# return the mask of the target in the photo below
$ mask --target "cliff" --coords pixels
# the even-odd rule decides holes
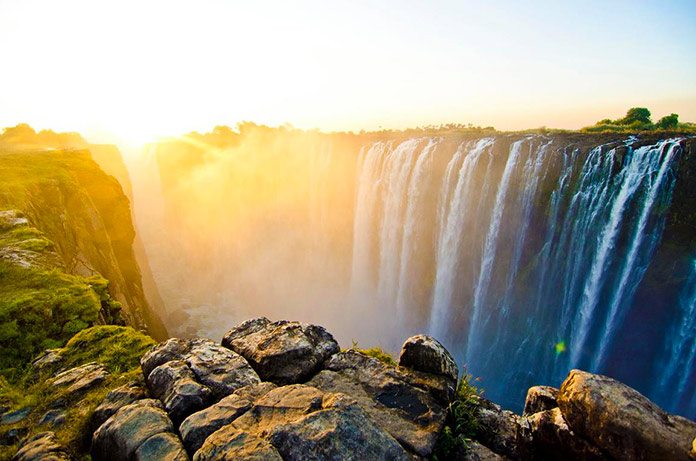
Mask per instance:
[[[11,150],[0,151],[0,174],[3,180],[0,186],[0,209],[20,210],[31,225],[41,231],[55,246],[55,251],[67,273],[87,277],[99,275],[108,280],[111,296],[123,306],[122,315],[128,324],[137,329],[145,329],[155,337],[161,339],[168,336],[161,321],[148,305],[143,292],[140,270],[136,261],[133,249],[135,234],[132,222],[129,201],[117,180],[103,172],[93,160],[89,151],[43,150],[39,151]]]

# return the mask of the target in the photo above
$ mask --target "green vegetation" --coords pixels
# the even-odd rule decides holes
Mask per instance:
[[[14,384],[0,376],[0,402],[15,410],[29,407],[33,410],[25,420],[14,425],[0,426],[0,436],[15,428],[22,427],[30,428],[30,434],[52,429],[63,444],[77,460],[87,455],[90,433],[89,426],[93,412],[109,391],[140,377],[139,358],[155,344],[153,339],[129,327],[109,326],[98,326],[83,330],[73,337],[61,352],[61,360],[38,373],[29,368]],[[66,394],[64,390],[54,388],[48,379],[56,372],[89,363],[94,361],[104,364],[111,375],[106,381],[78,396]],[[39,426],[40,419],[50,408],[52,403],[62,398],[67,398],[65,423],[55,428],[49,428],[45,425]],[[0,447],[0,459],[10,459],[16,452],[17,446]]]
[[[379,347],[375,347],[368,349],[360,349],[356,340],[352,340],[352,347],[347,350],[352,350],[363,354],[376,359],[384,364],[392,366],[396,366],[397,364],[392,355],[389,354]]]
[[[586,132],[634,132],[663,130],[696,133],[696,124],[692,123],[679,123],[679,118],[678,114],[673,113],[660,119],[656,124],[652,122],[650,111],[646,108],[636,107],[628,110],[625,117],[616,120],[604,119],[598,122],[593,126],[583,128],[581,131]]]
[[[483,394],[483,390],[475,385],[478,379],[472,380],[471,374],[464,374],[458,385],[454,399],[449,406],[445,426],[438,439],[434,452],[433,460],[440,461],[455,459],[457,452],[461,452],[460,447],[464,452],[468,447],[468,442],[477,436],[481,430],[478,421],[478,415],[479,407],[477,398]]]

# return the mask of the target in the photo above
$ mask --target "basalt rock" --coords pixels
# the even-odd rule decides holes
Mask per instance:
[[[163,409],[160,401],[152,399],[144,399],[124,407],[119,410],[104,423],[93,435],[91,454],[94,461],[129,460],[134,458],[137,450],[152,437],[162,433],[174,433],[174,426]]]
[[[619,459],[644,460],[662,459],[679,460],[689,460],[693,440],[696,435],[696,423],[682,417],[668,414],[637,391],[606,376],[592,374],[578,370],[572,370],[562,385],[558,397],[558,403],[564,418],[573,432],[588,440],[613,457]]]
[[[184,361],[176,360],[171,360],[157,367],[147,377],[147,386],[152,396],[161,400],[165,409],[174,423],[178,424],[191,414],[206,407],[211,399],[212,392],[205,386],[197,382],[193,373]]]
[[[325,393],[313,387],[304,385],[290,385],[272,390],[258,400],[252,408],[232,423],[223,427],[208,437],[202,447],[194,456],[194,460],[231,459],[240,455],[239,451],[249,452],[250,444],[259,447],[262,453],[273,459],[295,460],[346,459],[408,459],[407,453],[392,437],[369,418],[356,401],[345,395]]]
[[[609,459],[601,450],[573,432],[568,426],[561,413],[561,409],[557,407],[549,410],[538,412],[528,417],[532,433],[535,460],[545,460],[552,461],[556,460],[581,461],[599,461]]]
[[[32,407],[27,407],[15,411],[7,412],[1,415],[0,416],[0,425],[10,425],[18,423],[25,419],[32,411]]]
[[[134,455],[134,461],[190,461],[179,438],[175,434],[167,432],[163,432],[152,436],[139,446]]]
[[[413,386],[401,376],[397,368],[383,364],[375,359],[353,351],[336,354],[327,364],[327,368],[307,383],[325,392],[345,394],[353,398],[357,403],[379,426],[407,448],[421,456],[430,456],[445,421],[446,411],[427,390]]]
[[[416,335],[406,340],[403,345],[399,358],[399,366],[408,367],[420,371],[445,376],[450,378],[456,383],[459,376],[459,370],[453,357],[440,342],[428,335]]]
[[[243,356],[252,366],[263,380],[281,384],[297,383],[311,376],[329,356],[339,351],[338,343],[323,327],[296,322],[286,321],[273,322],[264,317],[246,321],[226,333],[221,344]]]
[[[212,437],[208,439],[203,447],[193,456],[193,461],[235,461],[239,460],[256,461],[282,461],[281,457],[275,448],[267,441],[247,432],[241,431],[231,426],[227,426],[219,431],[218,437]]]
[[[92,417],[92,428],[95,430],[120,409],[125,406],[147,397],[147,393],[143,385],[139,382],[132,382],[109,392],[101,403],[95,410]]]
[[[193,455],[199,450],[207,438],[213,433],[222,427],[232,422],[251,408],[253,402],[234,394],[224,398],[215,404],[205,409],[195,413],[186,418],[180,426],[179,430],[185,446],[189,454]]]
[[[15,461],[69,461],[71,459],[67,452],[58,442],[57,438],[53,432],[43,432],[37,434],[20,444],[19,450],[13,459]]]
[[[519,460],[531,459],[532,447],[532,439],[531,428],[527,419],[519,416],[482,397],[474,397],[478,402],[478,422],[481,428],[478,441],[497,453],[512,459]]]
[[[468,441],[466,447],[462,449],[460,453],[456,453],[455,459],[459,459],[463,461],[504,461],[508,459],[496,453],[480,443],[472,440],[473,441]]]
[[[65,389],[63,396],[69,400],[87,391],[97,385],[105,381],[110,375],[103,365],[93,362],[67,370],[56,375],[52,381],[53,386],[61,390]]]
[[[557,401],[558,389],[548,386],[534,386],[529,388],[526,396],[523,416],[527,416],[536,413],[552,409],[558,407]]]
[[[202,338],[188,339],[172,338],[157,345],[141,358],[141,368],[146,379],[154,369],[171,361],[180,361],[185,363],[191,370],[195,376],[196,381],[210,389],[214,396],[218,399],[230,394],[239,388],[247,385],[259,383],[261,381],[256,373],[244,358],[232,351],[215,343],[211,340]]]

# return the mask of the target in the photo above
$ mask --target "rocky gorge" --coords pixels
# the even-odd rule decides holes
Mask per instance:
[[[397,364],[388,364],[357,349],[342,349],[331,334],[322,327],[293,321],[272,321],[266,318],[254,318],[229,329],[220,343],[204,338],[171,338],[152,347],[139,358],[140,368],[128,381],[109,391],[93,411],[85,435],[92,460],[197,460],[268,459],[272,460],[377,459],[405,460],[426,459],[502,460],[696,459],[696,422],[666,413],[638,392],[611,378],[573,369],[558,389],[541,385],[529,389],[523,414],[517,415],[482,397],[478,392],[461,395],[468,376],[462,376],[451,354],[434,338],[420,334],[405,340]],[[69,368],[61,365],[65,351],[47,351],[32,364],[38,371],[48,363],[56,370],[49,379],[55,395],[71,394],[73,404],[80,406],[79,394],[105,380],[109,374],[104,364],[91,363]],[[14,459],[18,461],[73,459],[52,432],[34,430],[21,441]],[[463,397],[473,406],[473,437],[450,437],[455,443],[445,451],[446,435],[460,432],[452,415]],[[1,424],[14,417],[20,426],[22,416],[3,414]]]

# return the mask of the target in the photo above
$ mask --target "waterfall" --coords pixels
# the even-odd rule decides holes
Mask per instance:
[[[614,365],[611,358],[627,347],[621,334],[634,318],[635,296],[660,244],[675,181],[674,172],[681,151],[679,138],[649,144],[636,138],[590,147],[559,143],[558,138],[530,135],[472,139],[449,145],[439,138],[414,138],[403,141],[375,142],[362,147],[358,170],[353,241],[352,290],[373,290],[377,308],[394,314],[399,323],[413,321],[419,308],[428,311],[420,326],[443,341],[459,360],[465,359],[468,371],[482,378],[487,395],[513,409],[522,404],[524,391],[532,384],[558,384],[573,366],[604,373]],[[696,289],[685,289],[665,375],[651,377],[665,389],[670,385],[684,402],[696,363],[693,333],[696,326]],[[667,332],[645,339],[657,345],[667,342]],[[427,292],[427,296],[414,299],[417,292]]]

